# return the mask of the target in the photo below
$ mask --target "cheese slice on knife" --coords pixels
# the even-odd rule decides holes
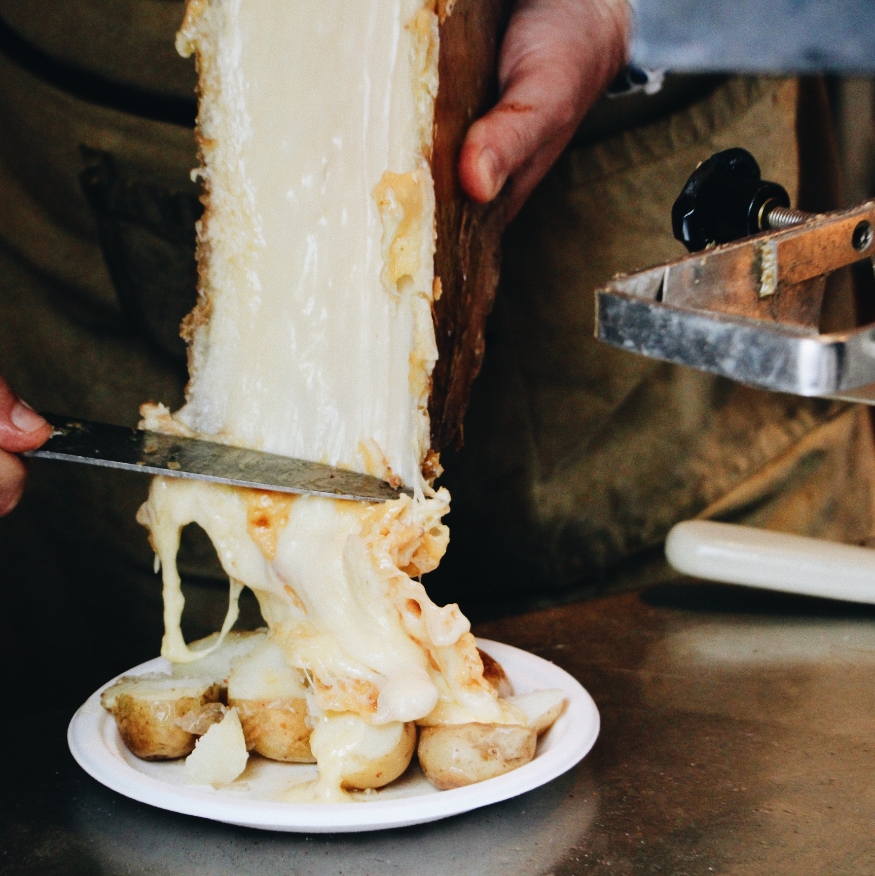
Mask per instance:
[[[166,620],[162,654],[176,663],[202,659],[210,650],[190,651],[179,630],[183,601],[175,560],[182,527],[195,521],[207,532],[231,581],[231,601],[223,632],[234,624],[238,592],[246,585],[255,592],[274,641],[282,646],[286,661],[309,679],[309,709],[318,728],[353,713],[373,728],[399,722],[526,722],[517,709],[498,699],[484,677],[469,625],[456,606],[436,607],[417,579],[437,565],[447,546],[448,493],[430,486],[437,468],[430,446],[429,395],[437,351],[433,312],[435,300],[435,191],[432,170],[441,11],[420,0],[191,0],[177,46],[197,58],[200,76],[199,139],[206,210],[199,228],[200,301],[182,328],[190,346],[190,382],[185,406],[174,415],[158,404],[143,407],[146,428],[178,432],[344,467],[412,486],[414,495],[378,505],[274,494],[190,481],[156,478],[139,518],[149,529],[163,575]],[[338,770],[320,761],[320,773],[339,784]],[[323,800],[340,791],[334,786],[320,789]]]

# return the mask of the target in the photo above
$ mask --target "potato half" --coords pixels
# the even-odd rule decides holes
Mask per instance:
[[[136,677],[124,677],[105,691],[101,698],[102,705],[112,713],[123,741],[132,753],[144,760],[164,760],[180,758],[189,754],[194,748],[197,737],[178,726],[177,721],[188,713],[220,699],[220,685],[201,679],[179,679],[158,675],[145,675]]]
[[[418,749],[419,762],[427,779],[437,788],[443,790],[465,786],[490,779],[518,768],[530,762],[535,754],[537,742],[537,730],[521,725],[473,723],[421,727]]]
[[[227,684],[233,662],[247,654],[267,637],[267,632],[264,628],[254,631],[233,631],[229,633],[220,647],[215,651],[203,658],[187,663],[177,663],[173,665],[172,673],[175,678],[208,678],[220,682],[223,686]],[[189,647],[192,652],[204,651],[216,644],[220,633],[216,633],[192,643]]]
[[[374,789],[383,787],[402,775],[410,764],[416,747],[417,736],[415,724],[410,722],[398,725],[394,744],[387,746],[384,751],[376,753],[370,758],[363,758],[359,764],[345,763],[342,785],[344,789]]]
[[[307,726],[307,701],[302,698],[291,698],[276,700],[248,700],[229,698],[229,705],[236,708],[239,714],[247,748],[267,758],[278,761],[294,763],[315,763],[310,747],[311,728]]]
[[[507,701],[518,708],[526,715],[528,726],[532,727],[539,735],[551,727],[564,711],[568,702],[562,689],[542,689],[526,694],[508,697]]]
[[[416,728],[413,723],[392,722],[381,725],[373,725],[356,713],[331,713],[318,720],[311,737],[311,748],[320,766],[320,779],[348,790],[360,790],[380,788],[395,780],[407,769],[416,747]]]
[[[228,702],[239,711],[247,748],[273,760],[288,762],[315,763],[309,744],[312,726],[308,726],[307,687],[303,673],[287,664],[281,647],[268,638],[260,642],[247,653],[233,661],[228,682]]]
[[[197,741],[195,748],[185,761],[184,773],[186,781],[196,784],[208,784],[217,788],[231,783],[243,773],[248,761],[248,753],[239,717],[235,709],[230,708],[221,721],[212,725]]]

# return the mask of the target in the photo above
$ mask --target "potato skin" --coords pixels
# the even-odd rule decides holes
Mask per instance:
[[[518,725],[473,723],[452,725],[438,725],[421,728],[418,755],[420,764],[427,779],[440,790],[456,788],[487,780],[511,771],[531,761],[535,754],[538,733],[532,728]]]
[[[290,698],[279,700],[229,699],[229,705],[237,708],[242,725],[247,748],[271,760],[293,763],[315,763],[310,744],[311,729],[306,725],[307,705],[305,698]]]
[[[169,760],[187,756],[194,748],[197,737],[178,727],[175,722],[189,711],[210,702],[218,702],[220,690],[219,685],[213,685],[201,697],[188,696],[164,699],[140,698],[130,694],[119,694],[112,709],[118,730],[125,744],[134,755],[145,760]]]
[[[342,787],[348,790],[363,790],[383,787],[393,781],[405,772],[411,761],[416,748],[417,736],[416,727],[413,722],[407,722],[404,726],[398,745],[391,751],[380,757],[370,760],[364,768],[354,773],[343,772]]]

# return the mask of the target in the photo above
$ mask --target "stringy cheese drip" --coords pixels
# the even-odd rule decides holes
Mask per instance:
[[[232,600],[243,584],[254,590],[263,616],[290,665],[302,671],[309,682],[315,712],[354,712],[377,725],[397,721],[460,723],[466,721],[525,723],[516,711],[497,698],[482,676],[482,666],[468,622],[454,605],[436,607],[420,583],[412,578],[435,567],[446,549],[449,531],[439,520],[449,507],[445,489],[422,501],[403,498],[376,505],[314,497],[293,497],[273,525],[277,528],[275,553],[270,557],[248,531],[252,508],[263,508],[262,492],[185,480],[156,477],[139,519],[148,526],[162,567],[165,607],[164,656],[177,664],[202,659],[213,649],[192,650],[185,645],[180,628],[183,600],[175,559],[182,527],[194,521],[206,531],[232,584]]]
[[[380,504],[280,495],[191,481],[156,478],[138,519],[148,527],[162,573],[165,611],[162,654],[179,665],[201,660],[218,648],[237,617],[236,602],[243,585],[253,589],[274,643],[297,678],[304,678],[319,770],[318,798],[340,799],[341,752],[386,738],[411,721],[526,723],[521,711],[498,698],[486,681],[468,622],[455,606],[437,607],[416,578],[437,566],[447,546],[448,493],[429,486],[440,466],[429,448],[428,395],[437,353],[431,307],[440,286],[434,279],[434,193],[430,165],[437,79],[438,17],[432,1],[408,0],[190,0],[177,45],[184,55],[196,53],[201,81],[198,131],[207,208],[198,230],[200,302],[182,327],[189,344],[191,377],[185,406],[174,415],[162,405],[143,406],[145,428],[196,436],[340,466],[411,486],[415,495]],[[229,607],[222,632],[210,646],[189,650],[179,629],[184,603],[176,561],[181,529],[197,522],[209,535],[230,581]]]

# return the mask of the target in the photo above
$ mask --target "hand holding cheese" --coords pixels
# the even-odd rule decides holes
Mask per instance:
[[[23,491],[26,471],[23,463],[15,454],[35,449],[42,445],[51,435],[51,426],[38,414],[14,394],[4,379],[0,376],[0,516],[7,514],[17,505]]]
[[[502,46],[499,69],[501,97],[497,106],[470,128],[460,159],[459,170],[463,186],[471,197],[482,202],[491,201],[510,179],[509,218],[515,214],[569,142],[578,124],[626,61],[631,21],[628,0],[520,0],[514,11]]]

